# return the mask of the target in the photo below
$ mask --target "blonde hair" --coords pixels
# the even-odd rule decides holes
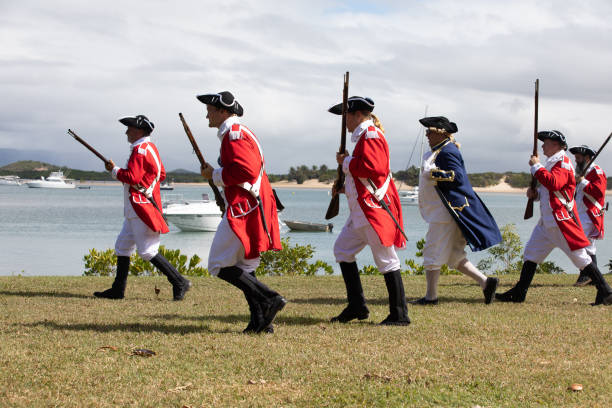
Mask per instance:
[[[369,116],[373,121],[375,126],[381,130],[384,134],[384,128],[378,117],[374,114],[370,112],[369,111]]]
[[[461,147],[460,143],[457,142],[454,137],[453,134],[447,132],[446,130],[433,127],[430,127],[426,130],[433,132],[441,134],[447,137],[452,143],[456,145],[457,149]]]

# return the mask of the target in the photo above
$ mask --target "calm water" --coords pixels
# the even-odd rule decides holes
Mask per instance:
[[[90,248],[104,249],[113,247],[123,221],[123,189],[118,186],[95,186],[90,190],[70,190],[32,189],[25,187],[0,186],[0,241],[2,252],[0,263],[0,275],[81,275],[83,270],[83,257]],[[277,193],[286,208],[280,216],[281,219],[323,222],[329,199],[327,191],[278,189]],[[522,221],[525,202],[524,196],[508,194],[480,194],[500,226],[509,223],[515,223],[524,245],[537,219]],[[315,257],[332,264],[337,271],[332,252],[333,243],[346,219],[348,208],[343,197],[340,215],[333,219],[334,229],[332,233],[320,233],[290,232],[285,226],[281,231],[283,237],[290,237],[292,243],[310,244],[316,248]],[[182,232],[171,225],[171,232],[162,236],[162,244],[169,248],[179,248],[184,253],[191,255],[196,253],[203,258],[205,266],[214,233],[198,232]],[[405,206],[403,210],[405,230],[409,238],[408,249],[399,252],[401,260],[414,258],[416,241],[425,236],[427,226],[422,220],[416,207]],[[187,199],[199,199],[202,192],[211,192],[208,187],[179,186],[171,193],[180,193]],[[597,243],[600,268],[612,257],[609,234],[606,239]],[[574,268],[561,251],[556,250],[548,257],[570,273],[575,273]],[[358,257],[359,265],[375,264],[367,247]],[[468,248],[468,257],[475,263],[487,253],[470,253]],[[612,231],[609,216],[606,221],[607,231]]]

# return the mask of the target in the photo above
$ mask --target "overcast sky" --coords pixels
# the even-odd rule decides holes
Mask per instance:
[[[535,78],[540,78],[539,129],[561,129],[571,145],[586,143],[597,148],[612,130],[612,2],[608,0],[554,1],[433,0],[429,1],[177,1],[107,1],[103,2],[0,0],[0,148],[31,149],[82,153],[82,160],[63,164],[78,168],[102,170],[102,164],[65,133],[69,127],[120,164],[128,155],[124,129],[116,118],[143,113],[157,125],[153,134],[167,169],[199,167],[178,119],[178,112],[183,112],[207,160],[216,161],[219,145],[215,129],[208,128],[204,107],[194,95],[230,89],[245,108],[243,122],[262,140],[268,172],[281,173],[298,164],[333,164],[339,142],[340,118],[325,111],[341,99],[343,72],[350,71],[350,94],[372,97],[390,143],[392,170],[404,169],[420,129],[418,122],[427,107],[429,116],[443,115],[456,122],[468,171],[527,171],[533,133],[533,95]],[[612,161],[612,145],[598,161],[605,166]]]

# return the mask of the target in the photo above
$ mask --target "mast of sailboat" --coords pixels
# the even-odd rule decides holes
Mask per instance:
[[[420,182],[420,178],[423,168],[423,156],[424,138],[425,130],[423,127],[421,130],[421,144],[420,155],[419,176],[419,180]],[[428,105],[426,105],[424,115],[424,117],[427,117],[428,107]]]

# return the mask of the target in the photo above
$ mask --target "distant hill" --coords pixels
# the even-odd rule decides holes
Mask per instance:
[[[33,171],[57,171],[60,167],[51,164],[38,161],[28,160],[23,161],[19,161],[12,163],[6,165],[2,167],[0,167],[0,171],[14,172]]]

